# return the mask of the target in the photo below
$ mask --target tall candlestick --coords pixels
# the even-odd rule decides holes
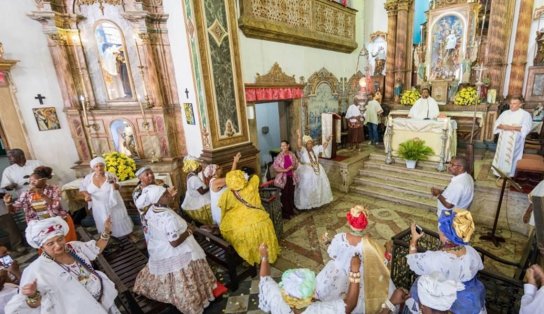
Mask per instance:
[[[142,64],[141,56],[139,50],[139,46],[137,41],[135,38],[135,43],[137,54],[138,59],[139,63],[139,67],[143,67]]]
[[[89,124],[86,106],[85,103],[85,97],[82,95],[80,95],[80,102],[82,107],[84,119],[84,125],[85,127]]]

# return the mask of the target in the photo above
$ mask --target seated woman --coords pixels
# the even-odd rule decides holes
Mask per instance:
[[[71,216],[62,208],[61,201],[61,193],[59,187],[55,185],[48,184],[47,180],[52,178],[52,171],[51,167],[42,166],[35,168],[29,179],[30,189],[22,193],[17,201],[13,202],[10,194],[4,195],[4,201],[9,211],[14,211],[20,209],[24,210],[27,225],[30,221],[47,219],[47,218],[59,216],[63,218],[69,226],[69,230],[66,236],[66,241],[73,241],[77,240],[76,230]]]
[[[541,312],[544,307],[544,271],[539,265],[535,264],[527,269],[525,279],[526,283],[524,285],[524,294],[521,300],[520,314],[528,314],[537,313]]]
[[[106,161],[101,157],[96,157],[89,163],[94,172],[87,175],[81,183],[79,191],[84,195],[86,202],[92,202],[92,213],[98,233],[102,233],[104,229],[103,221],[109,216],[111,216],[112,222],[112,235],[115,237],[123,237],[132,233],[133,227],[133,223],[128,214],[123,200],[119,191],[118,178],[113,174],[105,171]]]
[[[135,293],[140,294],[156,301],[173,304],[181,313],[202,313],[204,308],[214,299],[213,290],[216,286],[216,279],[206,260],[206,255],[192,235],[192,231],[184,220],[167,206],[172,200],[172,196],[166,188],[156,185],[150,185],[143,189],[142,193],[138,200],[139,206],[150,206],[144,218],[147,226],[146,236],[149,255],[149,260],[147,264],[138,275],[133,289]]]
[[[277,174],[276,175],[274,181],[274,185],[282,189],[281,195],[282,211],[282,215],[284,219],[289,219],[296,214],[295,213],[294,195],[295,187],[299,180],[295,170],[298,168],[298,161],[294,153],[290,151],[289,141],[283,140],[280,145],[281,150],[274,160],[273,167]]]
[[[181,207],[185,213],[192,219],[206,225],[213,224],[210,205],[211,201],[209,190],[209,188],[205,183],[205,178],[203,177],[202,168],[199,162],[196,158],[189,156],[185,156],[183,170],[187,175],[187,190]]]
[[[358,255],[351,256],[350,261],[349,287],[343,300],[340,296],[336,299],[328,301],[322,301],[314,300],[316,284],[316,280],[315,273],[308,269],[296,269],[288,270],[282,274],[282,282],[278,285],[270,276],[270,270],[268,248],[264,243],[259,248],[261,259],[259,290],[259,308],[266,313],[279,314],[295,314],[303,313],[312,314],[316,313],[323,314],[339,314],[344,313],[349,314],[356,307],[359,290],[361,259]]]
[[[223,210],[224,214],[220,226],[221,235],[233,246],[236,251],[248,264],[253,265],[259,262],[260,258],[258,248],[261,243],[266,243],[270,248],[270,261],[274,263],[279,253],[279,247],[273,224],[268,214],[262,206],[259,194],[259,178],[255,175],[251,176],[248,183],[247,174],[239,170],[229,171],[226,177],[227,190],[221,196],[218,202],[218,206]]]
[[[329,144],[330,138],[322,145],[315,146],[312,138],[308,136],[301,137],[300,130],[297,130],[300,162],[299,167],[295,170],[299,178],[299,181],[295,188],[294,201],[295,207],[300,210],[307,210],[319,207],[329,203],[333,200],[333,197],[328,178],[324,169],[319,162],[319,154],[323,152]]]
[[[218,201],[226,189],[226,182],[225,178],[222,178],[223,171],[220,165],[215,164],[211,164],[206,167],[204,171],[204,176],[209,179],[209,185],[211,201],[211,209],[212,219],[214,224],[220,225],[223,213],[222,214],[222,209],[218,205]],[[236,170],[239,161],[241,157],[241,153],[237,153],[234,157],[232,166],[230,171]]]
[[[478,271],[483,269],[483,264],[480,256],[476,250],[468,245],[475,228],[471,214],[468,210],[456,209],[448,211],[444,211],[439,219],[439,234],[442,245],[441,249],[437,251],[427,251],[423,253],[417,253],[417,241],[424,235],[417,232],[415,222],[411,227],[411,238],[407,262],[411,270],[418,275],[428,275],[434,272],[441,272],[447,279],[458,281],[464,284],[465,289],[457,293],[457,299],[450,308],[453,313],[474,314],[486,312],[485,305],[485,287],[476,277]],[[417,305],[419,301],[416,281],[411,290],[411,295]],[[411,309],[416,314],[418,309]]]
[[[350,260],[355,253],[362,256],[363,262],[359,271],[362,274],[358,299],[358,304],[352,313],[375,313],[379,311],[383,302],[388,296],[389,292],[393,293],[394,287],[390,279],[390,272],[386,265],[391,256],[391,252],[384,252],[383,248],[363,232],[368,224],[368,211],[362,206],[358,205],[350,209],[346,216],[350,231],[346,233],[340,233],[335,235],[327,251],[331,259],[320,272],[317,277],[316,295],[319,300],[326,301],[338,299],[348,291],[349,286]]]
[[[7,313],[100,313],[107,314],[120,313],[114,303],[117,293],[114,283],[103,273],[94,269],[91,262],[101,253],[106,246],[110,237],[111,229],[111,221],[109,217],[104,224],[105,231],[101,235],[99,241],[78,242],[80,241],[67,242],[65,237],[69,230],[67,223],[59,217],[54,217],[41,220],[34,220],[29,223],[26,232],[26,240],[33,248],[41,248],[43,253],[24,270],[22,275],[19,293],[11,299],[5,309]]]

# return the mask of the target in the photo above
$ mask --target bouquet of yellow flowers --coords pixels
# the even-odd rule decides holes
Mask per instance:
[[[473,87],[466,87],[459,91],[456,95],[454,99],[454,104],[459,106],[463,106],[476,105],[479,101],[479,97],[477,92],[475,88]]]
[[[135,173],[136,165],[134,160],[126,155],[122,153],[116,152],[110,152],[103,155],[106,162],[106,171],[116,175],[120,181],[124,181],[135,177]]]
[[[414,89],[410,89],[412,90],[408,90],[404,91],[401,97],[400,103],[403,105],[407,105],[411,106],[420,98],[420,94],[418,90]]]

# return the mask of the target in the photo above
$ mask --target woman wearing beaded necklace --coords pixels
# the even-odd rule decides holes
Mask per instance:
[[[26,313],[32,311],[51,314],[74,313],[92,313],[107,314],[120,313],[114,303],[117,293],[113,282],[103,273],[94,269],[91,263],[103,250],[106,246],[111,234],[111,221],[109,217],[104,224],[105,228],[98,241],[93,240],[86,242],[73,241],[66,243],[65,236],[68,232],[68,224],[59,216],[42,220],[30,222],[26,230],[26,240],[33,247],[42,249],[43,253],[23,271],[19,294],[12,298],[5,309],[7,313]]]
[[[323,152],[327,147],[332,137],[330,137],[321,145],[314,145],[314,141],[311,137],[306,135],[302,137],[300,130],[297,130],[298,140],[300,166],[295,170],[300,180],[295,187],[294,203],[296,208],[300,210],[308,210],[314,208],[320,207],[331,202],[333,197],[328,178],[324,169],[319,163],[319,154]]]
[[[383,251],[383,247],[370,238],[364,231],[368,224],[368,210],[364,207],[356,204],[346,215],[349,231],[341,233],[335,235],[330,244],[327,251],[331,259],[320,272],[317,277],[316,295],[319,300],[326,301],[338,299],[348,291],[349,283],[350,259],[355,254],[361,255],[363,262],[360,268],[360,286],[357,306],[352,313],[375,313],[380,310],[382,304],[394,290],[394,286],[390,280],[390,273],[386,265],[391,258],[391,253]]]
[[[454,210],[444,211],[439,219],[439,234],[442,247],[436,251],[417,252],[417,242],[425,234],[417,232],[415,222],[411,227],[411,238],[407,262],[411,270],[420,276],[438,272],[443,274],[449,280],[454,280],[463,283],[465,288],[457,293],[457,299],[451,307],[451,313],[471,314],[486,313],[485,304],[485,286],[476,278],[478,271],[483,269],[483,264],[479,253],[468,244],[475,229],[473,220],[470,212],[462,209]],[[415,304],[408,306],[413,313],[418,313],[418,306],[419,300],[417,290],[417,279],[410,292]]]

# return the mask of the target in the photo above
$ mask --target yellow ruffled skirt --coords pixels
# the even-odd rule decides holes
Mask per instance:
[[[202,224],[208,225],[209,224],[213,224],[212,216],[211,212],[211,208],[209,204],[208,204],[196,210],[184,210],[185,214],[191,218],[191,219],[199,222]]]
[[[264,243],[268,246],[269,256],[269,262],[274,264],[280,251],[273,224],[267,212],[263,210],[249,208],[243,207],[239,207],[231,210],[226,213],[220,224],[220,230],[223,237],[233,246],[236,251],[248,264],[253,265],[260,263],[260,259],[259,248],[260,244]]]

